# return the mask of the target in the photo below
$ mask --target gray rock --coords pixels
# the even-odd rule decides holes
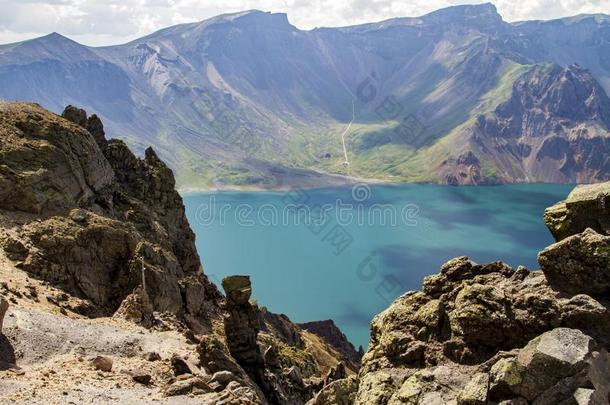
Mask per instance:
[[[577,329],[557,328],[534,339],[524,348],[519,353],[517,360],[524,369],[522,382],[515,387],[515,392],[529,400],[533,400],[547,390],[566,377],[574,376],[587,367],[587,362],[595,348],[594,340]]]

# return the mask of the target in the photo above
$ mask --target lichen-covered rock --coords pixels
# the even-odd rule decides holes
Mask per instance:
[[[353,405],[358,388],[358,383],[356,377],[351,377],[334,381],[327,385],[311,400],[306,405]]]
[[[457,405],[486,405],[488,401],[489,377],[488,373],[478,373],[468,382],[458,395],[457,400]]]
[[[16,219],[9,234],[0,231],[0,245],[11,260],[19,260],[25,271],[91,303],[86,316],[108,316],[117,311],[125,299],[134,300],[132,294],[137,287],[144,288],[154,311],[170,313],[202,328],[207,324],[205,300],[212,301],[221,298],[216,289],[204,276],[194,242],[194,235],[188,224],[180,195],[176,192],[173,174],[150,148],[143,159],[138,158],[119,140],[106,141],[102,123],[96,116],[87,117],[86,112],[69,106],[64,113],[65,119],[32,104],[0,103],[0,155],[2,162],[0,169],[0,209],[10,213],[19,211],[42,216],[38,218],[11,215]]]
[[[558,290],[573,294],[586,294],[595,295],[610,292],[610,236],[604,236],[589,228],[582,233],[571,236],[544,249],[538,256],[541,268],[550,284]]]
[[[610,182],[603,183],[577,186],[569,195],[566,200],[559,203],[547,209],[544,215],[544,221],[547,226],[557,241],[562,240],[570,236],[583,232],[585,229],[590,228],[604,235],[610,235]]]
[[[580,329],[606,347],[610,347],[610,314],[606,300],[583,294],[569,295],[552,287],[543,272],[530,272],[523,268],[515,270],[501,263],[478,265],[465,258],[457,258],[446,264],[440,274],[426,278],[423,292],[410,292],[400,297],[386,310],[374,318],[371,327],[371,338],[369,349],[363,358],[357,403],[385,404],[402,403],[424,404],[457,401],[461,403],[483,403],[490,399],[499,402],[505,400],[520,401],[533,395],[527,389],[529,363],[519,362],[515,354],[509,355],[540,335],[564,326],[581,334]],[[465,380],[453,382],[451,391],[434,390],[431,381],[441,379],[443,367],[452,375],[461,375]],[[546,386],[542,393],[538,390],[536,398],[544,394],[546,403],[558,403],[548,398],[565,398],[573,393]],[[570,382],[561,380],[564,385],[575,389],[583,384],[577,370],[573,368]],[[489,379],[489,398],[483,395],[484,375]],[[434,370],[441,375],[432,378],[429,373]],[[543,336],[546,343],[555,335]]]

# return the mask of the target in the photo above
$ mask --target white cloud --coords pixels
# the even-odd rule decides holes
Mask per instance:
[[[7,43],[47,34],[56,31],[88,45],[104,45],[122,43],[174,24],[202,20],[219,14],[252,9],[287,13],[291,23],[302,29],[308,29],[320,26],[343,26],[403,16],[418,16],[440,8],[456,4],[477,3],[482,1],[439,0],[338,0],[148,0],[0,0],[0,43]],[[534,19],[550,19],[582,13],[610,13],[610,0],[498,0],[494,3],[506,21]]]

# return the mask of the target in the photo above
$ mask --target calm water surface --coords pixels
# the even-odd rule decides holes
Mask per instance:
[[[501,260],[513,266],[524,265],[532,269],[537,268],[536,253],[553,241],[541,220],[545,208],[564,198],[574,186],[564,185],[532,184],[480,187],[447,187],[430,185],[374,186],[283,192],[256,192],[189,193],[184,195],[188,218],[197,236],[197,245],[207,274],[219,285],[223,276],[234,274],[248,274],[252,276],[255,300],[272,311],[285,313],[295,322],[333,318],[355,345],[367,346],[371,319],[405,291],[420,289],[423,277],[436,272],[450,258],[465,255],[480,263]]]

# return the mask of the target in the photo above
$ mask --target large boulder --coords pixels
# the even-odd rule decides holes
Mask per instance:
[[[523,398],[536,404],[556,404],[573,399],[586,395],[607,399],[610,382],[610,375],[606,374],[608,370],[608,353],[604,350],[598,351],[597,342],[577,329],[557,328],[532,340],[513,357],[502,358],[491,367],[488,400],[498,401],[512,397]],[[590,388],[591,392],[582,392]]]
[[[583,232],[569,237],[548,247],[539,253],[539,261],[541,268],[550,284],[558,290],[571,294],[588,294],[595,295],[610,292],[610,237],[600,234],[589,228]]]
[[[610,182],[596,184],[577,186],[569,195],[566,200],[556,204],[545,211],[544,218],[545,223],[557,241],[582,232],[586,229],[590,228],[604,235],[610,235]]]

